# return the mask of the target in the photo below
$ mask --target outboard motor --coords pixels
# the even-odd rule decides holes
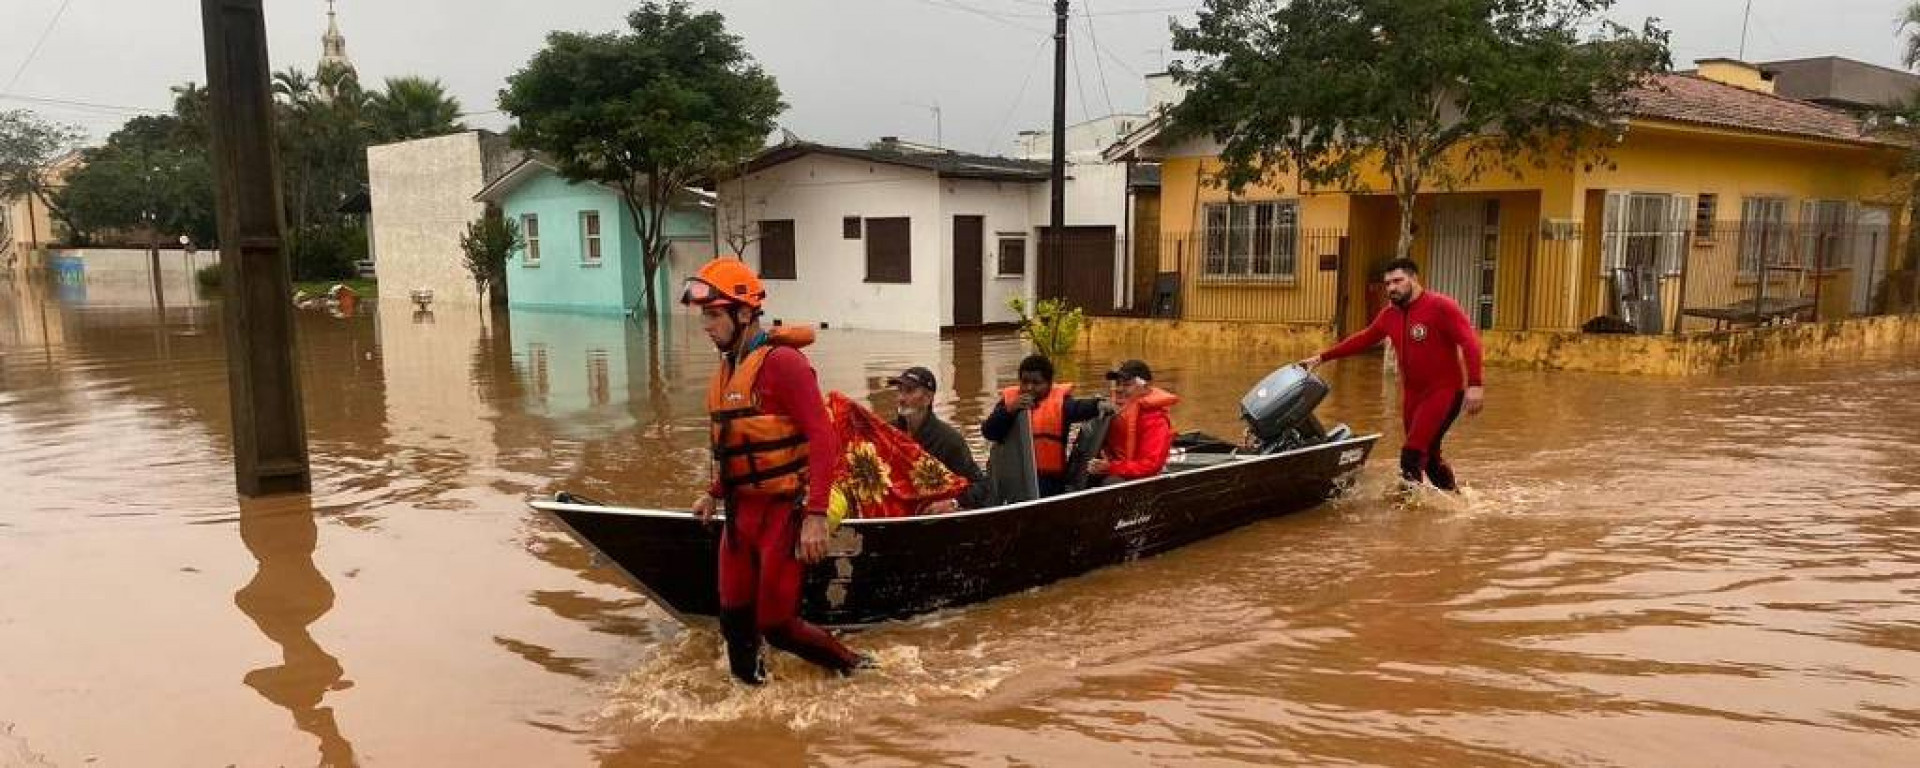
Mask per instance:
[[[1340,439],[1352,434],[1345,425],[1338,425],[1331,431],[1324,429],[1312,413],[1330,391],[1326,383],[1302,366],[1294,364],[1279,369],[1270,374],[1241,399],[1241,414],[1255,440],[1254,453],[1269,454],[1312,445],[1332,439]]]

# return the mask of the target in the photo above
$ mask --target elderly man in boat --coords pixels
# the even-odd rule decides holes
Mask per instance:
[[[1118,411],[1108,429],[1099,455],[1088,463],[1087,473],[1103,482],[1123,481],[1156,476],[1164,470],[1170,456],[1174,435],[1169,410],[1180,401],[1177,396],[1154,385],[1152,370],[1143,360],[1126,360],[1107,374]]]
[[[891,424],[912,438],[917,445],[952,474],[967,481],[969,487],[956,498],[933,501],[922,511],[928,515],[984,506],[987,502],[989,487],[984,473],[959,430],[932,412],[937,393],[937,379],[930,369],[914,365],[887,382],[896,394],[896,415]]]

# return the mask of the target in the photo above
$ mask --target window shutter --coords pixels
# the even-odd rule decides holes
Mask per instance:
[[[1801,203],[1798,223],[1799,231],[1799,249],[1793,261],[1803,267],[1819,267],[1812,262],[1816,249],[1819,227],[1817,219],[1817,206],[1814,200],[1806,200]]]

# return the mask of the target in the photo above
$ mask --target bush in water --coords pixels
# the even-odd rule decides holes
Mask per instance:
[[[220,264],[214,264],[203,267],[196,271],[195,276],[198,285],[203,289],[209,290],[218,289],[222,282],[222,268]]]
[[[1084,312],[1079,308],[1070,306],[1064,299],[1044,299],[1033,304],[1031,316],[1025,301],[1015,297],[1007,303],[1019,318],[1021,336],[1033,344],[1037,352],[1051,359],[1065,358],[1075,348],[1084,320]]]

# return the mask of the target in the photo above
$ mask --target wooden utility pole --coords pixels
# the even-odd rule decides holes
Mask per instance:
[[[296,358],[289,261],[284,236],[285,223],[275,145],[268,56],[262,0],[201,0],[208,82],[211,159],[216,182],[233,446],[238,491],[246,497],[310,491],[311,481]]]
[[[1063,280],[1066,271],[1065,256],[1065,202],[1066,82],[1069,6],[1068,0],[1056,0],[1054,8],[1056,19],[1051,162],[1049,234],[1045,259],[1041,271],[1043,283]],[[1040,290],[1044,293],[1059,291],[1059,287],[1043,285]]]

